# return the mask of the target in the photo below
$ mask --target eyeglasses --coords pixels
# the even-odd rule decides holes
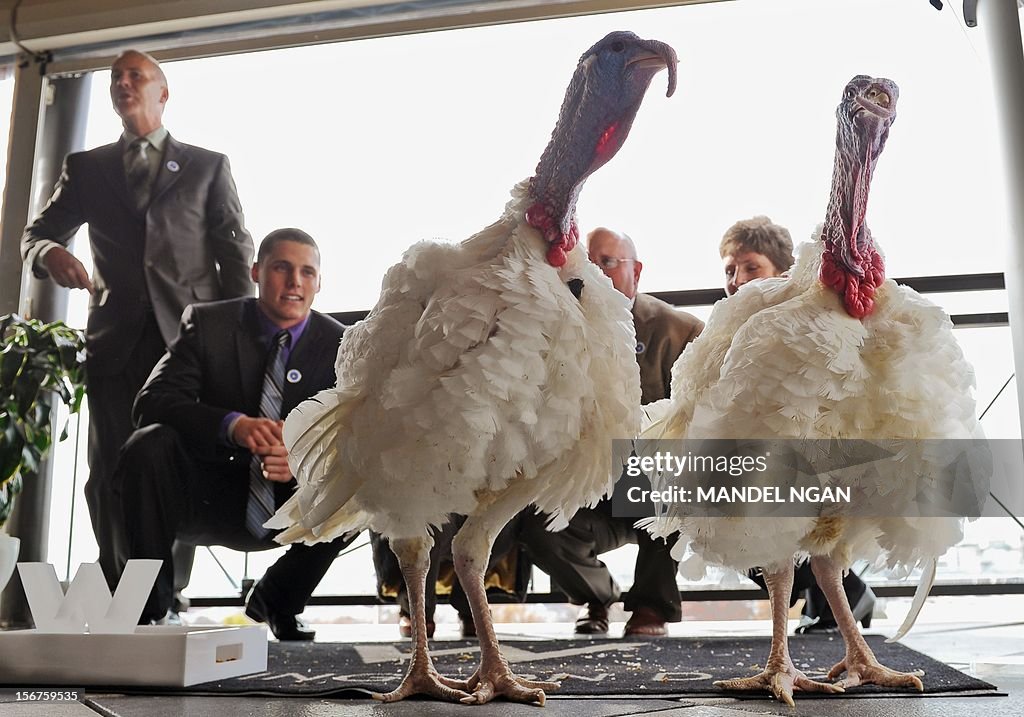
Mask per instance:
[[[616,269],[620,264],[632,262],[636,262],[638,259],[630,258],[621,258],[604,256],[599,259],[598,263],[603,269],[610,270]]]

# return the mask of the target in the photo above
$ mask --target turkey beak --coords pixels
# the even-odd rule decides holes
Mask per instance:
[[[579,278],[569,279],[567,283],[568,288],[577,300],[580,301],[584,285],[584,281]]]
[[[627,62],[627,66],[637,66],[644,69],[653,68],[652,75],[661,69],[667,68],[669,73],[666,97],[671,97],[675,91],[677,83],[677,72],[678,58],[674,49],[666,43],[654,40],[643,41],[642,46],[647,52],[634,57]]]

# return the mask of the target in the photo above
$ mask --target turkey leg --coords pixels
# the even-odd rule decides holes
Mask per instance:
[[[825,594],[845,643],[845,658],[830,670],[828,677],[832,680],[846,671],[846,677],[835,684],[845,687],[851,687],[863,684],[875,684],[890,687],[910,687],[923,692],[923,685],[920,679],[924,672],[904,673],[895,671],[881,665],[859,631],[847,598],[842,587],[842,569],[829,556],[816,556],[811,558],[811,566],[819,586]]]
[[[789,601],[794,579],[794,565],[790,561],[786,565],[764,572],[764,578],[768,590],[773,622],[772,642],[768,659],[764,671],[752,677],[716,681],[714,685],[730,690],[753,691],[769,690],[775,698],[791,707],[795,706],[793,695],[794,690],[817,692],[837,693],[845,690],[840,686],[811,680],[795,667],[789,653],[787,636]]]
[[[526,480],[509,487],[506,492],[495,495],[487,506],[488,497],[480,496],[478,513],[469,517],[453,540],[453,556],[456,573],[467,597],[478,633],[481,655],[481,663],[475,675],[468,681],[473,694],[461,699],[466,704],[483,704],[499,696],[516,702],[545,704],[545,691],[559,688],[558,683],[526,680],[515,675],[500,652],[486,595],[484,576],[493,542],[499,532],[516,513],[530,501],[523,490],[532,488]]]
[[[429,537],[393,540],[390,545],[399,561],[409,595],[410,611],[412,622],[413,653],[407,673],[399,687],[393,691],[385,694],[374,693],[372,698],[385,702],[395,702],[415,694],[424,694],[447,701],[457,701],[471,697],[465,690],[467,683],[446,678],[440,675],[435,668],[428,650],[425,611],[425,581],[430,561],[430,550],[434,540]]]

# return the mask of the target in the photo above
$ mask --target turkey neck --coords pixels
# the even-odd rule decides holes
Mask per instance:
[[[859,75],[848,83],[837,111],[836,149],[831,192],[821,237],[824,244],[820,274],[821,281],[841,297],[844,309],[854,318],[863,319],[873,312],[875,291],[885,281],[885,267],[865,220],[869,193],[875,165],[887,139],[890,126],[894,120],[898,88],[891,80],[871,78]]]
[[[855,318],[862,319],[873,311],[875,290],[885,279],[885,263],[876,248],[865,218],[874,164],[869,157],[849,154],[837,147],[831,192],[822,233],[824,247],[821,280],[841,296],[846,311]]]

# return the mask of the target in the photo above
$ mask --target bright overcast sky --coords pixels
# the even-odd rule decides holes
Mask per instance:
[[[410,244],[424,238],[464,239],[499,216],[513,184],[533,173],[580,53],[610,30],[625,29],[672,44],[680,56],[678,92],[666,100],[666,73],[657,75],[623,151],[587,183],[578,208],[583,232],[601,223],[631,233],[645,262],[641,289],[668,290],[721,285],[717,241],[732,221],[765,212],[803,241],[823,215],[831,177],[835,125],[834,110],[846,82],[856,73],[891,77],[902,87],[897,121],[875,176],[868,222],[885,250],[893,276],[1002,270],[1000,226],[988,88],[981,31],[964,29],[955,1],[939,13],[923,0],[741,0],[692,6],[397,37],[166,64],[171,92],[164,123],[177,138],[224,152],[230,157],[250,229],[257,240],[275,227],[293,225],[306,229],[322,244],[325,287],[315,306],[323,311],[369,308],[378,296],[380,278]],[[87,147],[115,140],[120,128],[107,95],[108,74],[95,75]]]

